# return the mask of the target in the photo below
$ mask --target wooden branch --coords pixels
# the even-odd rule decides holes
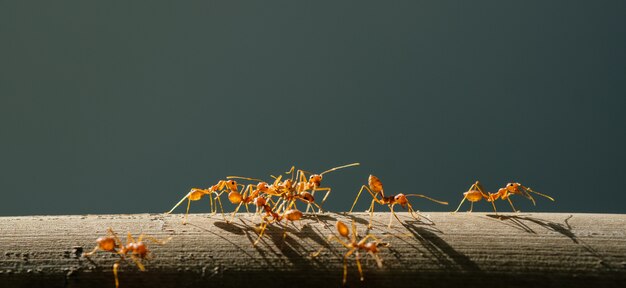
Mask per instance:
[[[147,214],[125,215],[0,217],[0,287],[114,287],[112,266],[116,259],[111,253],[100,252],[89,259],[80,256],[95,247],[97,237],[106,235],[106,227],[111,227],[125,238],[126,231],[137,235],[143,233],[158,238],[174,237],[165,245],[148,244],[155,258],[146,262],[147,271],[141,272],[130,262],[122,262],[120,273],[120,287],[198,287],[210,284],[222,287],[286,287],[341,286],[344,247],[326,242],[327,235],[336,235],[335,224],[338,219],[350,224],[351,217],[333,213],[322,214],[320,223],[312,217],[286,228],[286,238],[282,226],[273,225],[268,228],[267,234],[255,248],[252,243],[258,238],[253,226],[260,220],[244,213],[233,224],[225,223],[220,215],[190,215],[187,225],[182,225],[182,215]],[[477,213],[429,213],[432,223],[424,218],[417,222],[404,212],[398,215],[405,222],[404,226],[395,221],[391,229],[387,228],[389,213],[376,213],[371,234],[386,236],[389,247],[381,247],[379,254],[384,261],[382,270],[377,268],[374,261],[363,261],[365,281],[361,285],[353,256],[349,259],[348,286],[390,287],[445,286],[481,287],[496,286],[622,287],[626,281],[626,215],[594,214],[560,214],[532,213],[508,214],[500,219],[491,214]],[[360,236],[365,234],[369,214],[355,213],[352,217],[357,223]],[[316,258],[310,255],[322,247],[326,247]]]

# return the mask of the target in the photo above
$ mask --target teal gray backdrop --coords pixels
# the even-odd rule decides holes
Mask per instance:
[[[479,178],[490,192],[514,180],[556,197],[555,203],[539,198],[536,208],[520,197],[516,202],[523,211],[626,212],[624,181],[626,174],[626,1],[274,1],[0,1],[0,215],[166,212],[192,187],[205,187],[228,175],[268,178],[293,166],[317,172],[346,163],[361,162],[362,166],[328,174],[323,183],[334,188],[326,207],[336,211],[348,210],[359,188],[371,173],[381,178],[388,193],[421,193],[451,202],[449,207],[414,199],[415,208],[428,211],[451,211],[461,201],[461,193]],[[193,204],[192,213],[209,211],[208,200]],[[363,197],[357,209],[365,210],[371,198]],[[487,203],[480,203],[474,210],[489,211]],[[510,211],[505,201],[500,209]]]

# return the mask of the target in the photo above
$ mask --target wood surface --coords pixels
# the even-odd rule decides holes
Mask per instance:
[[[348,287],[553,287],[626,287],[626,215],[604,214],[509,213],[497,216],[490,213],[422,213],[427,216],[417,221],[405,213],[397,213],[404,223],[393,221],[393,228],[387,228],[389,213],[375,213],[373,229],[367,230],[368,213],[355,213],[349,216],[339,213],[321,213],[319,222],[312,216],[288,226],[270,225],[267,234],[256,246],[258,217],[242,212],[233,223],[226,223],[221,215],[191,214],[187,225],[182,225],[182,215],[149,214],[111,215],[0,217],[0,287],[114,287],[112,266],[116,259],[112,253],[101,252],[89,258],[81,257],[81,253],[94,249],[98,236],[105,236],[108,226],[118,232],[124,241],[127,231],[136,236],[142,233],[160,239],[172,237],[171,241],[163,246],[148,242],[154,258],[145,262],[148,271],[142,272],[130,261],[122,263],[119,275],[121,287],[318,287],[342,287],[343,255],[347,250],[336,242],[329,244],[326,239],[330,235],[338,235],[335,228],[337,219],[349,224],[354,219],[361,237],[367,233],[383,237],[390,246],[379,248],[384,267],[380,270],[369,257],[363,257],[364,281],[360,282],[354,258],[348,259]],[[323,247],[317,258],[310,255]]]

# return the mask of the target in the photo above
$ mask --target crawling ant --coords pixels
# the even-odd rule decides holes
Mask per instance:
[[[503,200],[508,200],[509,203],[514,212],[520,212],[514,206],[510,198],[511,195],[521,195],[525,197],[531,201],[536,206],[535,200],[530,193],[533,193],[544,197],[552,201],[556,201],[553,198],[545,194],[540,193],[535,191],[528,187],[526,187],[519,183],[508,183],[504,188],[500,188],[497,193],[491,193],[490,196],[492,196],[494,201],[500,198]]]
[[[297,193],[301,193],[310,189],[312,198],[316,191],[326,191],[325,195],[322,199],[321,203],[318,205],[319,209],[319,212],[322,212],[321,207],[325,202],[331,191],[331,187],[320,187],[323,179],[323,175],[337,170],[354,166],[360,165],[360,163],[352,163],[329,169],[321,173],[317,174],[311,174],[307,181],[306,174],[305,170],[297,170],[296,174],[296,178],[297,182],[293,185]],[[293,167],[285,174],[292,174],[292,178],[295,170],[295,166],[291,166]],[[311,205],[307,205],[307,213]]]
[[[164,244],[171,240],[171,237],[161,241],[151,237],[145,236],[141,234],[136,241],[129,232],[127,235],[127,241],[125,246],[114,231],[109,227],[107,230],[108,236],[100,237],[96,240],[97,245],[91,252],[83,253],[81,256],[88,257],[100,250],[113,253],[119,256],[121,258],[115,262],[113,266],[113,272],[115,280],[115,287],[118,288],[119,286],[118,270],[121,260],[125,260],[128,255],[131,259],[141,271],[145,271],[145,267],[142,262],[142,260],[150,258],[150,251],[147,246],[142,240],[145,238],[157,244]]]
[[[170,214],[180,205],[186,200],[188,201],[187,209],[184,217],[183,224],[185,224],[189,213],[190,205],[191,201],[197,201],[202,199],[205,195],[209,195],[216,194],[216,200],[220,207],[223,217],[225,218],[223,209],[221,201],[219,197],[223,191],[238,192],[238,186],[242,185],[233,180],[220,180],[218,183],[206,189],[193,188],[169,211],[164,214]],[[210,195],[211,204],[211,208],[215,214],[216,210],[213,210],[213,199]]]
[[[253,244],[255,247],[261,239],[268,225],[275,222],[280,222],[284,219],[292,223],[301,219],[303,215],[302,212],[296,209],[286,209],[281,215],[273,210],[267,203],[266,199],[261,196],[254,199],[256,207],[261,207],[265,211],[265,215],[262,218],[263,222],[261,225],[259,235],[257,239]],[[283,239],[286,235],[286,231],[283,232]]]
[[[351,213],[363,190],[367,190],[373,198],[369,209],[370,213],[370,217],[369,228],[371,226],[374,210],[374,204],[376,203],[389,206],[391,213],[388,227],[390,228],[394,217],[402,224],[402,222],[394,212],[394,206],[398,204],[409,211],[412,217],[417,220],[420,218],[416,216],[416,211],[414,210],[407,197],[419,197],[427,199],[440,204],[447,205],[447,202],[436,200],[421,194],[404,194],[400,193],[396,195],[385,196],[384,192],[383,185],[379,178],[373,175],[369,175],[368,180],[368,185],[363,185],[358,193],[356,198],[349,212]],[[381,198],[377,199],[380,193]]]
[[[352,221],[352,233],[350,236],[350,230],[347,225],[340,221],[337,221],[337,230],[340,235],[346,238],[347,242],[338,237],[333,235],[328,237],[328,241],[334,240],[349,250],[343,256],[343,285],[345,285],[347,281],[347,259],[353,254],[355,255],[357,267],[360,275],[360,281],[364,281],[364,279],[360,257],[360,252],[364,252],[372,256],[375,260],[379,268],[382,268],[382,260],[378,254],[378,247],[387,247],[389,243],[383,243],[382,240],[373,235],[368,234],[360,240],[359,239],[355,223],[356,222]],[[320,253],[322,249],[313,254],[314,257]],[[371,239],[375,241],[367,242]]]
[[[495,200],[498,198],[495,198],[493,193],[485,193],[482,184],[478,181],[471,185],[467,192],[463,193],[464,197],[461,202],[457,208],[453,213],[457,213],[464,201],[467,200],[471,202],[470,210],[467,212],[472,212],[474,202],[480,201],[484,199],[492,204],[494,211],[497,216],[497,210],[495,204]]]

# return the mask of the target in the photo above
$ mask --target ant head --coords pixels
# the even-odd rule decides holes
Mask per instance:
[[[229,190],[233,191],[237,191],[238,190],[237,186],[237,182],[231,179],[226,182],[227,186],[229,189]]]
[[[350,231],[347,225],[340,221],[337,221],[337,230],[341,236],[348,238],[349,236]]]
[[[139,256],[142,258],[143,258],[147,255],[148,251],[147,246],[142,242],[134,242],[136,243],[131,243],[127,245],[130,247],[127,247],[128,250],[134,252],[132,253]]]
[[[114,237],[100,237],[96,240],[98,245],[98,246],[101,250],[108,251],[114,251],[116,247],[116,242]]]
[[[268,183],[264,182],[259,182],[257,185],[257,189],[262,192],[263,192],[267,191],[268,187]]]
[[[506,186],[506,188],[508,191],[513,193],[518,192],[521,185],[522,184],[516,183],[508,183]]]
[[[378,248],[377,250],[378,244],[375,242],[367,242],[369,243],[365,243],[364,246],[365,250],[369,252],[376,253],[378,252]]]
[[[400,193],[396,195],[395,195],[394,199],[396,203],[397,203],[403,206],[404,207],[408,201],[406,196],[404,194]]]
[[[296,209],[290,209],[285,212],[284,215],[287,220],[292,221],[300,220],[301,219],[303,215],[302,212]]]
[[[371,190],[376,193],[379,193],[383,191],[383,187],[382,182],[379,178],[373,175],[369,175],[368,180],[368,184]]]
[[[309,181],[311,183],[315,185],[316,186],[321,186],[322,176],[318,174],[314,174],[310,176]]]
[[[240,193],[235,191],[232,191],[228,194],[228,198],[230,202],[234,204],[238,204],[242,202],[243,198],[241,194]]]
[[[314,197],[311,193],[304,191],[306,192],[301,192],[300,195],[303,199],[309,202],[314,202]]]
[[[255,205],[259,207],[262,207],[266,205],[266,201],[264,197],[260,196],[254,199]]]

